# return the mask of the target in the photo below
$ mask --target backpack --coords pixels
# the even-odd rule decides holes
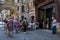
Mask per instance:
[[[28,22],[27,21],[23,21],[23,25],[26,26],[28,26]]]

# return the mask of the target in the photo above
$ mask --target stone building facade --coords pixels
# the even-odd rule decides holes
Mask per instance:
[[[0,11],[5,10],[10,10],[12,17],[13,15],[15,19],[16,17],[19,21],[20,20],[22,15],[25,17],[28,17],[28,13],[26,12],[28,12],[27,8],[28,10],[27,3],[30,1],[28,0],[0,0]]]
[[[36,19],[35,14],[35,6],[33,4],[33,0],[31,0],[28,2],[29,8],[29,15],[28,13],[30,21],[30,22],[33,21],[35,21],[35,17]]]

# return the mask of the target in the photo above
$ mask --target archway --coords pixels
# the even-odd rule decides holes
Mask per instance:
[[[4,19],[4,17],[6,18],[9,18],[11,15],[15,19],[17,17],[16,7],[10,5],[3,5],[0,7],[0,14],[1,14],[0,16],[3,16],[5,14],[5,16],[1,18]],[[5,11],[6,13],[2,12]],[[9,13],[8,12],[9,12]],[[6,13],[7,13],[7,14]]]

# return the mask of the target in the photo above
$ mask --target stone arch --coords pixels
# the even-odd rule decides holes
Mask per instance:
[[[0,13],[2,10],[10,10],[11,14],[12,17],[13,15],[15,19],[17,17],[17,13],[16,6],[10,5],[1,5],[0,9]]]

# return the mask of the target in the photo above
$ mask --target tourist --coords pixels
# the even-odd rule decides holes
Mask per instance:
[[[24,31],[23,29],[24,32],[25,34],[28,26],[28,23],[25,17],[23,20],[23,27]]]
[[[57,22],[55,18],[53,16],[52,18],[52,33],[55,34],[56,32],[56,24]]]
[[[13,30],[13,21],[11,16],[8,22],[9,26],[8,31],[9,31],[8,35],[11,36],[12,36]]]

